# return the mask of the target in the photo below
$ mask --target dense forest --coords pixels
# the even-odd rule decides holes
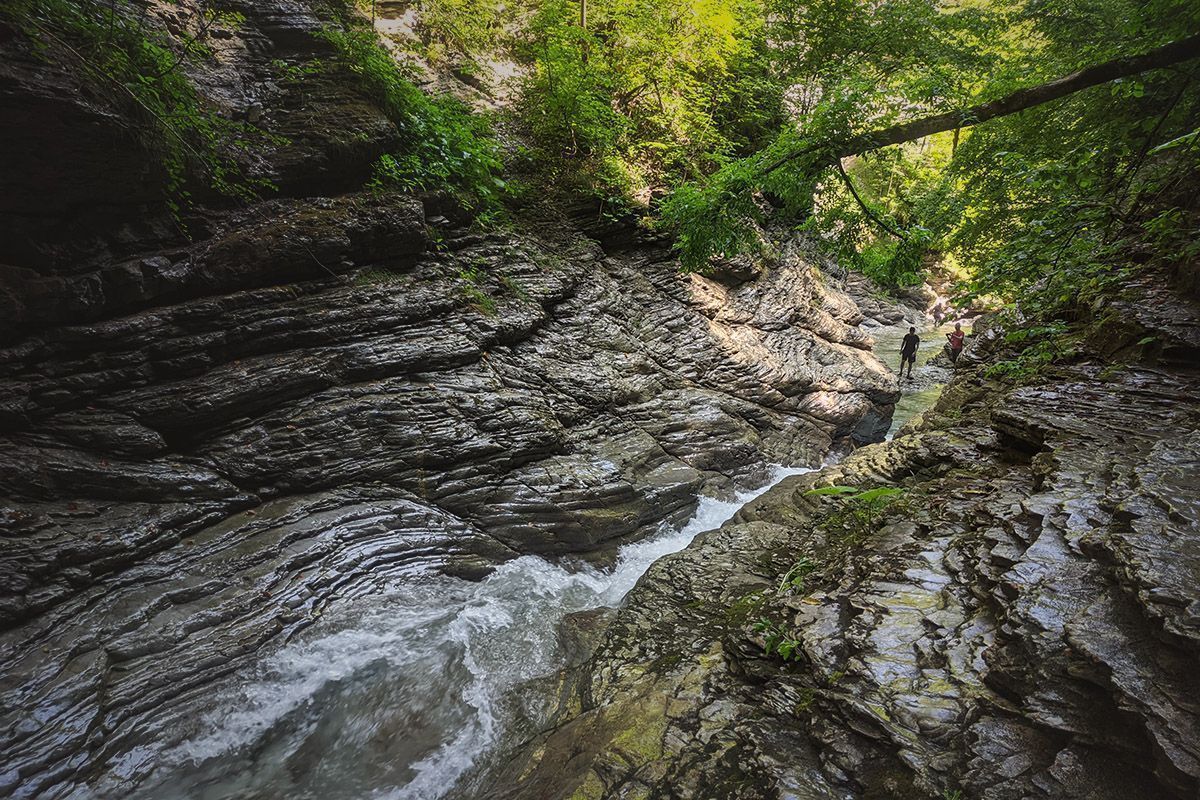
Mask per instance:
[[[498,56],[516,61],[512,103],[489,113],[422,92],[369,25],[370,3],[329,8],[346,25],[327,32],[335,57],[302,68],[280,63],[281,78],[300,82],[312,70],[349,70],[399,126],[404,148],[379,158],[371,185],[455,191],[489,220],[548,186],[602,197],[614,213],[636,212],[646,225],[674,236],[685,269],[705,270],[713,259],[753,252],[764,245],[756,224],[765,220],[807,228],[843,261],[889,287],[918,284],[930,263],[943,264],[961,279],[962,296],[1026,302],[1025,311],[1051,319],[1070,318],[1148,260],[1185,262],[1196,256],[1197,140],[1200,8],[1183,0],[1072,2],[1029,0],[759,2],[755,0],[578,0],[511,4],[484,0],[450,0],[420,5],[419,39],[402,45],[414,55],[468,74]],[[270,182],[256,177],[247,155],[255,139],[270,136],[250,122],[231,122],[204,106],[180,69],[180,62],[206,58],[206,31],[215,23],[237,21],[238,12],[211,1],[181,46],[150,25],[135,6],[91,0],[16,0],[3,13],[37,39],[68,47],[93,75],[99,91],[136,104],[150,122],[147,145],[163,159],[168,203],[185,203],[197,184],[236,199],[271,194]],[[1048,97],[1011,97],[1088,68],[1097,73]],[[872,134],[933,116],[936,124],[883,141]]]
[[[1194,0],[0,0],[0,796],[29,800],[518,800],[674,798],[681,800],[1192,800],[1200,789],[1200,4]]]

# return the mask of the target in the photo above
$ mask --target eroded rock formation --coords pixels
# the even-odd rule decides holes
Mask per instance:
[[[680,274],[663,242],[616,244],[568,211],[526,208],[512,232],[477,231],[439,198],[356,192],[395,133],[389,121],[353,90],[321,71],[302,85],[271,77],[278,62],[305,63],[328,55],[312,32],[329,21],[305,5],[255,2],[240,6],[245,22],[218,38],[213,62],[194,77],[204,93],[236,118],[259,106],[267,128],[288,138],[251,166],[277,182],[282,197],[243,208],[202,207],[189,218],[190,242],[168,219],[151,214],[136,141],[120,133],[126,122],[72,84],[72,64],[40,61],[6,31],[0,102],[24,113],[0,123],[18,168],[7,173],[0,366],[0,528],[0,661],[5,665],[0,716],[0,793],[15,797],[128,796],[151,769],[155,751],[183,737],[213,682],[311,623],[331,597],[350,596],[418,564],[472,577],[519,553],[597,552],[688,512],[699,492],[721,492],[757,479],[768,462],[816,463],[832,449],[881,437],[896,396],[895,379],[871,353],[854,303],[819,279],[816,267],[791,247],[749,281],[725,282]],[[25,153],[74,146],[79,172],[67,174]]]
[[[965,368],[933,410],[893,441],[858,450],[837,466],[785,481],[684,552],[662,559],[642,578],[582,673],[554,728],[528,745],[498,783],[495,797],[940,798],[1193,798],[1200,787],[1200,480],[1200,304],[1164,291],[1165,277],[1150,275],[1115,303],[1076,363],[1018,387],[984,378],[981,362],[1003,357],[1003,339],[991,331],[964,358]],[[906,494],[865,531],[837,516],[847,501],[807,494],[814,485],[900,486]],[[766,632],[787,638],[790,660],[764,653]],[[802,586],[779,590],[782,577],[805,558]]]

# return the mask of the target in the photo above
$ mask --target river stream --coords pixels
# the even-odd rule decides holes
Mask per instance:
[[[911,380],[904,375],[900,376],[901,396],[894,411],[891,425],[886,438],[892,439],[903,425],[935,403],[953,372],[948,368],[929,363],[942,352],[947,342],[946,335],[953,330],[953,322],[938,327],[917,330],[921,340],[918,350],[916,363]],[[899,351],[903,337],[908,331],[908,325],[874,329],[871,334],[875,340],[874,353],[894,370],[898,370],[900,365]]]
[[[157,758],[156,776],[136,797],[156,800],[238,798],[429,800],[466,792],[456,785],[546,711],[544,693],[520,691],[540,678],[556,674],[566,659],[557,632],[567,613],[617,606],[655,559],[684,548],[700,532],[719,527],[743,505],[785,477],[810,470],[775,468],[767,484],[726,501],[703,497],[689,522],[622,548],[611,568],[525,556],[505,563],[482,581],[472,582],[429,571],[410,574],[376,592],[335,602],[314,626],[258,663],[251,674],[235,676],[227,690],[216,695],[188,741]]]
[[[560,623],[570,613],[617,606],[656,559],[685,548],[698,533],[718,527],[747,503],[784,478],[809,469],[775,467],[767,483],[727,501],[701,497],[694,515],[683,526],[663,526],[658,534],[622,548],[610,568],[527,555],[503,564],[482,581],[473,582],[419,569],[369,593],[334,601],[316,624],[257,663],[248,674],[233,675],[181,745],[157,756],[155,774],[134,797],[152,800],[248,798],[418,800],[471,796],[477,776],[509,746],[534,730],[546,717],[551,700],[537,682],[558,673],[567,657],[559,636]],[[943,331],[925,331],[912,380],[901,378],[902,393],[888,437],[937,398],[950,371],[927,363],[942,350]],[[874,330],[877,354],[895,368],[905,327]]]

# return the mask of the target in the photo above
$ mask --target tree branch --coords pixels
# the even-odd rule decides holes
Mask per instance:
[[[971,126],[994,118],[1008,115],[1041,105],[1091,87],[1150,70],[1169,66],[1200,57],[1200,33],[1165,45],[1140,55],[1120,58],[1092,66],[1044,84],[1015,91],[1001,98],[964,109],[942,113],[854,136],[844,140],[812,145],[778,157],[763,168],[761,174],[765,176],[797,158],[818,153],[828,161],[958,128]]]
[[[874,213],[859,195],[856,190],[849,176],[844,169],[839,158],[835,163],[837,170],[853,198],[869,219],[884,230],[902,240],[905,239],[904,235],[890,226]]]

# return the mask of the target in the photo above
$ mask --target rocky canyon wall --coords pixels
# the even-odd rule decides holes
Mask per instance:
[[[721,280],[681,275],[664,242],[615,241],[593,225],[588,208],[526,207],[508,231],[480,230],[440,198],[361,191],[374,158],[395,142],[392,123],[352,88],[323,70],[296,84],[272,75],[280,60],[299,65],[329,56],[314,32],[331,21],[314,5],[257,1],[239,6],[245,20],[216,39],[213,59],[192,76],[206,98],[236,119],[252,114],[280,138],[249,166],[279,185],[279,196],[244,208],[204,202],[186,214],[187,237],[161,209],[129,120],[87,93],[71,63],[43,60],[11,29],[0,43],[0,136],[5,144],[0,369],[0,660],[3,664],[0,793],[15,797],[126,797],[205,703],[209,685],[310,624],[330,599],[368,591],[375,582],[423,567],[474,578],[519,553],[598,553],[690,511],[698,493],[723,493],[761,478],[767,463],[818,464],[831,450],[881,438],[897,394],[894,376],[870,353],[856,304],[832,287],[796,241],[751,276]]]
[[[936,407],[889,442],[860,449],[836,466],[784,481],[683,552],[659,560],[635,588],[564,695],[557,725],[518,752],[492,797],[942,798],[1123,800],[1195,797],[1200,783],[1200,456],[1200,302],[1157,273],[1133,281],[1083,342],[1073,362],[1017,384],[987,377],[986,366],[1012,354],[996,329],[973,345]],[[830,484],[901,491],[903,496],[866,521],[845,509],[852,500],[810,493]]]

